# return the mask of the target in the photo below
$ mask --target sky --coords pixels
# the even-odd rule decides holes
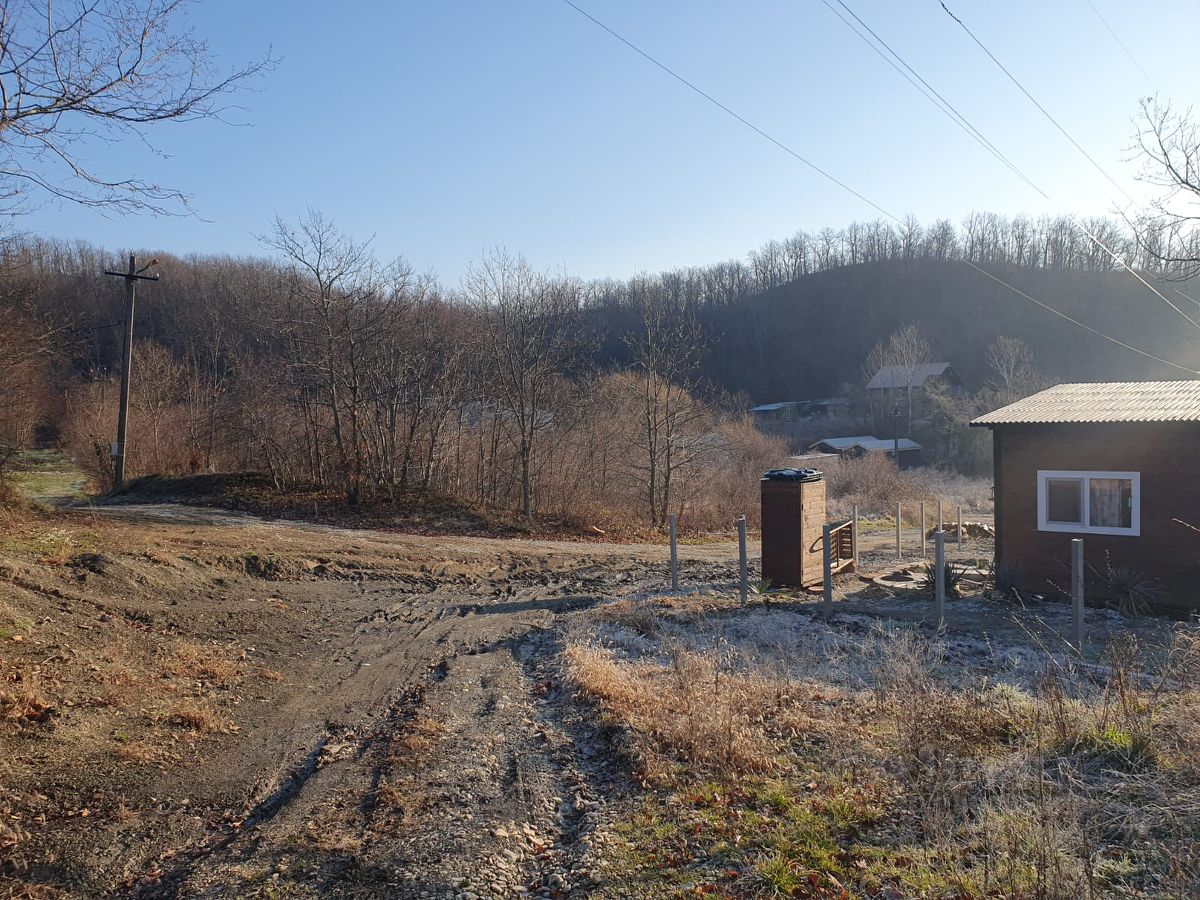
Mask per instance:
[[[86,160],[106,176],[139,175],[190,194],[197,216],[115,215],[48,201],[18,218],[18,228],[41,235],[181,254],[255,254],[275,215],[292,220],[313,207],[387,258],[399,255],[450,284],[486,249],[503,245],[537,265],[589,279],[737,259],[769,239],[880,217],[877,210],[825,179],[645,60],[560,0],[402,0],[334,4],[309,0],[200,0],[188,12],[188,25],[208,40],[218,65],[230,69],[270,50],[280,63],[238,99],[237,127],[211,121],[158,126],[147,133],[154,150],[133,141],[88,146]],[[895,215],[959,220],[970,212],[1105,214],[1126,200],[1038,111],[934,0],[846,0],[847,4],[1052,198],[1047,201],[1015,177],[897,74],[819,0],[575,0],[580,6],[761,129]],[[1194,53],[1200,7],[1195,0],[946,0],[947,4],[1117,182],[1139,201],[1149,196],[1130,151],[1139,99],[1154,94],[1184,108],[1200,99],[1200,54]],[[1093,10],[1093,5],[1125,44],[1128,55]]]

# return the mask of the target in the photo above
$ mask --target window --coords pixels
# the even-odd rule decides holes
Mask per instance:
[[[1037,476],[1038,530],[1136,536],[1140,534],[1140,472],[1039,471]]]

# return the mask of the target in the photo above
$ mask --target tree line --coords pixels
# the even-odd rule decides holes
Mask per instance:
[[[1023,338],[1052,369],[1072,373],[1071,355],[1038,339],[1061,340],[1038,316],[953,265],[966,254],[993,263],[1020,245],[1024,266],[1009,263],[1009,277],[1042,280],[1039,289],[1069,308],[1083,299],[1115,328],[1144,328],[1144,316],[1127,315],[1118,276],[1093,254],[1061,255],[1046,249],[1066,234],[1060,220],[1044,220],[1027,245],[1021,221],[974,215],[960,228],[913,226],[904,233],[877,222],[766,245],[739,262],[594,283],[538,270],[521,257],[495,250],[473,264],[452,289],[400,259],[386,260],[312,211],[295,222],[275,221],[254,258],[159,256],[161,280],[140,293],[132,397],[130,473],[261,470],[280,485],[336,485],[349,502],[397,498],[411,491],[437,491],[482,506],[542,515],[628,516],[655,527],[675,512],[700,527],[753,509],[753,474],[786,460],[788,446],[755,430],[746,413],[751,401],[855,393],[858,365],[876,343],[906,322],[918,321],[967,377],[987,378],[987,345],[997,333]],[[10,445],[60,440],[104,489],[111,472],[109,449],[116,409],[123,312],[123,285],[100,274],[119,256],[80,243],[14,238],[7,242],[0,276],[5,354],[0,370],[7,396],[22,398],[0,413],[0,439]]]

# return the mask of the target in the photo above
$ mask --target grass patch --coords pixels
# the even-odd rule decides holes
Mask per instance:
[[[961,661],[961,649],[906,628],[840,631],[797,612],[757,607],[729,612],[696,599],[691,617],[683,600],[673,602],[597,608],[567,637],[566,672],[640,776],[644,794],[619,831],[624,843],[613,877],[596,896],[880,897],[1061,898],[1145,895],[1193,896],[1200,875],[1200,629],[1181,625],[1171,647],[1151,653],[1125,636],[1101,653],[1104,668],[1066,666],[1046,651],[1044,674],[1000,685]]]

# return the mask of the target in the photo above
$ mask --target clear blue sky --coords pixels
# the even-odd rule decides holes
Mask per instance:
[[[206,122],[158,127],[150,137],[166,159],[135,143],[92,147],[90,157],[106,176],[140,175],[189,192],[203,218],[106,217],[84,209],[49,204],[22,218],[18,227],[45,235],[185,253],[252,253],[275,213],[292,218],[311,205],[360,238],[375,235],[376,249],[455,283],[470,260],[493,244],[521,252],[539,267],[560,267],[580,277],[615,276],[738,257],[768,239],[877,216],[876,212],[815,174],[642,59],[558,0],[419,0],[361,3],[201,0],[188,16],[225,66],[247,61],[271,47],[282,62],[242,102],[246,128]],[[1112,210],[1115,191],[1031,106],[933,0],[853,0],[849,5],[1054,197],[1050,205],[993,160],[896,74],[818,0],[577,0],[580,5],[754,122],[894,213],[958,219],[971,211],[1098,213]],[[1200,94],[1197,0],[1092,0],[1149,75],[1138,70],[1083,0],[947,0],[949,4],[1113,176],[1138,196],[1128,152],[1138,97],[1156,93],[1186,107]]]

